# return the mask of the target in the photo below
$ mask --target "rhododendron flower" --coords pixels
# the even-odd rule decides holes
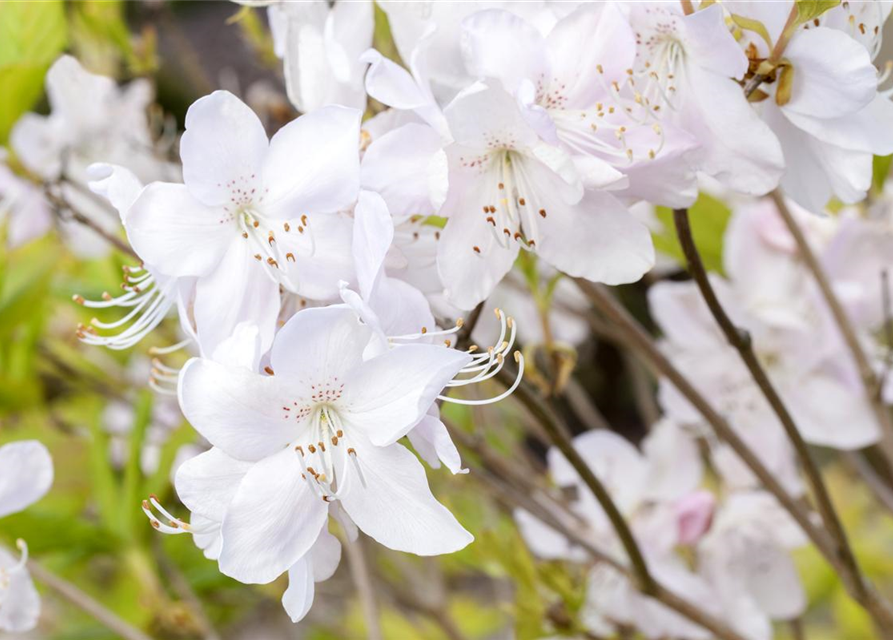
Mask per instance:
[[[49,453],[43,445],[36,441],[19,441],[0,447],[0,518],[19,512],[41,499],[46,494],[53,482],[53,464]],[[19,540],[18,545],[22,552],[21,559],[14,558],[5,548],[0,548],[0,630],[12,633],[25,632],[35,628],[40,611],[40,600],[27,569],[28,550],[23,540]]]
[[[568,274],[611,284],[636,281],[653,265],[654,255],[649,232],[617,199],[602,189],[623,182],[623,176],[608,164],[595,160],[579,168],[568,152],[542,141],[518,108],[517,102],[497,81],[478,83],[461,93],[444,111],[455,143],[446,149],[450,163],[449,191],[441,213],[449,218],[438,247],[438,266],[449,302],[468,310],[487,297],[512,266],[520,248],[534,251],[550,264]]]
[[[398,441],[423,418],[443,387],[471,360],[469,355],[439,346],[420,344],[402,346],[365,361],[362,356],[372,336],[349,308],[335,306],[323,309],[307,309],[296,314],[278,334],[269,362],[276,375],[265,376],[199,359],[188,362],[180,377],[180,405],[193,426],[210,442],[234,460],[251,465],[222,518],[220,568],[226,574],[246,582],[269,582],[288,569],[310,549],[327,517],[329,502],[337,501],[361,530],[390,548],[425,555],[445,553],[464,547],[472,538],[430,493],[422,466]]]

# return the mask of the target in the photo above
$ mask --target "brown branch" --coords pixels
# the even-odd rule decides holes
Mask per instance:
[[[818,510],[826,527],[836,541],[836,551],[844,571],[840,576],[845,578],[844,583],[850,583],[851,593],[857,601],[864,604],[869,612],[881,624],[869,603],[871,599],[864,579],[843,527],[817,465],[794,420],[757,357],[749,334],[735,325],[726,313],[714,291],[693,239],[687,209],[674,209],[674,221],[681,247],[688,263],[688,268],[710,311],[729,343],[738,353],[765,398],[778,418],[795,449],[813,493]],[[890,625],[893,621],[888,611],[884,627],[893,630]]]
[[[893,465],[893,425],[888,411],[881,400],[882,383],[876,374],[861,345],[856,332],[847,314],[835,293],[828,277],[804,234],[787,205],[782,194],[777,190],[770,194],[780,214],[797,245],[799,253],[808,269],[813,276],[858,369],[867,397],[880,427],[881,437],[880,445],[888,464]]]
[[[536,499],[537,494],[521,489],[517,489],[486,464],[482,467],[466,462],[474,477],[486,483],[494,492],[496,499],[510,511],[516,508],[520,508],[532,514],[585,552],[594,562],[608,565],[628,579],[635,581],[636,577],[632,570],[595,546],[581,533],[571,527],[569,522],[564,522]],[[732,629],[724,622],[705,612],[695,605],[673,593],[658,582],[654,580],[652,593],[648,595],[684,617],[708,630],[717,638],[724,640],[744,640],[742,636]]]
[[[107,628],[125,640],[153,640],[150,636],[132,626],[100,603],[74,585],[49,571],[32,559],[28,561],[27,566],[30,572],[37,580],[69,602],[97,620]]]

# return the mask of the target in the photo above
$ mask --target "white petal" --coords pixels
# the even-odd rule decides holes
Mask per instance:
[[[17,120],[10,133],[9,138],[10,146],[15,152],[24,167],[44,180],[54,180],[58,178],[62,170],[62,153],[66,142],[61,139],[58,123],[45,116],[32,113],[26,113]]]
[[[362,362],[362,354],[371,337],[371,331],[360,323],[351,309],[342,305],[321,308],[309,308],[298,312],[284,325],[277,335],[271,354],[271,366],[277,374],[299,377],[309,384],[339,380],[343,383],[348,375]]]
[[[40,612],[40,599],[27,569],[19,569],[7,574],[6,578],[9,582],[0,586],[0,632],[20,633],[30,631],[36,627]],[[16,566],[19,560],[0,548],[0,571],[9,570]]]
[[[338,408],[344,420],[359,429],[377,446],[387,446],[402,437],[422,419],[445,386],[472,359],[468,354],[442,346],[412,344],[398,347],[359,366],[345,381],[343,410]]]
[[[332,577],[340,562],[341,556],[341,542],[325,528],[320,533],[319,537],[313,546],[310,552],[310,556],[312,564],[314,582],[321,582],[327,580]]]
[[[357,199],[359,188],[359,132],[361,111],[339,106],[329,106],[301,116],[278,131],[271,140],[269,151],[263,163],[264,184],[268,191],[264,208],[281,219],[291,219],[306,213],[331,213],[348,208]]]
[[[142,182],[126,167],[101,163],[95,163],[88,168],[91,179],[88,186],[93,192],[107,199],[118,212],[122,223],[126,225],[126,218],[128,211],[139,195],[143,187]]]
[[[296,452],[289,447],[256,463],[243,479],[227,511],[222,530],[223,547],[220,559],[220,571],[244,583],[269,583],[282,574],[310,550],[326,521],[328,510],[325,502],[313,492],[302,475]]]
[[[786,111],[823,118],[835,118],[856,112],[866,106],[875,97],[877,89],[877,73],[865,48],[844,33],[831,29],[819,27],[798,32],[791,40],[785,50],[785,56],[793,65],[793,82],[790,101],[782,108]]]
[[[439,418],[439,412],[435,404],[421,420],[407,435],[414,448],[423,460],[435,469],[440,467],[441,461],[453,474],[467,473],[467,469],[462,468],[460,455],[445,425]]]
[[[539,86],[546,86],[551,78],[544,38],[537,29],[515,14],[501,9],[488,9],[471,14],[462,23],[460,45],[468,73],[479,78],[497,78],[509,92],[516,92],[521,81],[528,80]]]
[[[739,84],[732,79],[708,72],[690,64],[685,71],[691,93],[683,109],[681,126],[697,137],[704,147],[700,168],[732,189],[750,194],[764,194],[776,187],[784,169],[784,160],[779,143],[766,124],[762,121],[744,97]]]
[[[10,443],[0,447],[0,517],[19,512],[42,498],[49,490],[53,481],[53,465],[51,456],[45,446],[36,440],[29,440]]]
[[[355,278],[351,249],[353,218],[345,212],[310,214],[290,221],[290,233],[277,233],[276,240],[280,254],[285,254],[285,258],[280,260],[279,268],[284,268],[287,281],[282,285],[291,292],[312,300],[332,300],[338,296],[340,281],[352,282]],[[306,221],[307,225],[303,233],[295,230]]]
[[[649,488],[645,490],[654,500],[673,500],[682,497],[696,489],[701,482],[703,471],[703,462],[696,441],[675,423],[668,420],[663,420],[656,424],[641,445],[649,467]]]
[[[293,623],[301,621],[309,611],[313,603],[315,590],[312,567],[308,556],[303,556],[288,571],[288,586],[282,597],[282,605]]]
[[[685,33],[685,55],[694,58],[701,67],[726,77],[741,79],[747,70],[749,61],[725,23],[723,8],[719,5],[705,8],[683,18]]]
[[[230,202],[232,188],[252,189],[261,185],[261,166],[268,148],[267,135],[257,115],[239,99],[227,91],[216,91],[192,104],[187,112],[184,132],[180,144],[184,181],[193,197],[208,206],[222,206]]]
[[[384,260],[394,238],[394,225],[384,199],[375,192],[362,190],[354,214],[355,221],[352,248],[360,294],[364,299],[369,300],[383,272]]]
[[[464,90],[445,108],[444,113],[454,140],[460,145],[479,150],[492,149],[503,145],[522,149],[537,143],[537,135],[522,115],[515,100],[497,81],[478,82]]]
[[[433,215],[435,210],[432,204],[429,183],[436,161],[435,156],[443,149],[440,135],[431,127],[415,123],[409,123],[374,140],[364,153],[361,169],[362,187],[376,192],[383,197],[391,214],[401,221],[413,215]]]
[[[210,272],[217,264],[229,246],[231,240],[239,236],[234,221],[226,219],[227,213],[222,209],[208,207],[193,198],[185,186],[166,183],[152,183],[145,188],[130,208],[127,219],[127,231],[129,240],[142,259],[166,275],[177,276],[200,276]]]
[[[473,537],[460,525],[449,511],[433,497],[429,488],[424,469],[416,457],[399,443],[380,448],[363,441],[357,443],[357,458],[366,482],[365,488],[354,474],[350,475],[346,492],[340,499],[344,509],[363,532],[390,549],[426,556],[450,553],[460,550],[473,541]]]
[[[847,114],[837,118],[819,118],[798,114],[788,110],[784,111],[785,117],[796,126],[820,140],[843,148],[869,152],[875,155],[888,155],[893,152],[893,104],[888,97],[878,95],[866,106],[857,112]]]
[[[612,285],[637,281],[654,266],[654,250],[650,233],[645,225],[638,220],[614,197],[604,192],[588,191],[580,203],[570,206],[547,207],[544,200],[539,201],[542,208],[548,211],[547,217],[537,222],[540,236],[537,242],[536,252],[552,265],[569,275]],[[545,184],[536,194],[545,193]]]
[[[266,274],[264,266],[253,257],[253,248],[247,239],[236,236],[231,240],[229,248],[214,271],[197,282],[193,310],[195,324],[202,353],[209,356],[214,354],[219,345],[231,337],[239,323],[250,322],[259,329],[259,351],[261,355],[270,349],[277,326],[280,303],[279,285]]]
[[[215,447],[183,462],[176,472],[175,485],[180,500],[191,512],[218,522],[222,522],[229,504],[245,474],[252,468],[253,464],[233,459]]]
[[[793,619],[802,614],[806,607],[806,598],[797,569],[789,553],[780,547],[767,544],[755,548],[751,548],[746,567],[746,580],[751,594],[764,612],[774,619]]]
[[[213,445],[219,447],[226,453],[237,460],[256,461],[278,452],[300,432],[301,426],[282,409],[303,392],[298,382],[275,376],[258,375],[240,367],[227,367],[206,359],[194,358],[186,363],[179,376],[179,399],[181,409],[194,428]]]

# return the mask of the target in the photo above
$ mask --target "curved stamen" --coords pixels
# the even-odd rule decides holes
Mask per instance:
[[[502,393],[495,397],[487,399],[476,400],[472,400],[439,395],[437,398],[443,401],[468,406],[478,406],[496,403],[511,395],[518,387],[523,377],[524,367],[524,358],[520,351],[514,351],[514,358],[518,365],[518,373],[512,385]]]
[[[206,525],[196,527],[177,518],[172,515],[162,506],[154,495],[150,495],[148,500],[142,500],[142,510],[147,517],[154,528],[159,531],[171,535],[177,535],[185,533],[196,534],[212,533],[220,528],[218,523],[210,523]],[[168,525],[161,522],[152,511],[152,506],[156,509],[168,520]]]

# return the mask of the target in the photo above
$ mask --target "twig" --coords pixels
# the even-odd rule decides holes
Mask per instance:
[[[886,268],[881,271],[881,296],[883,311],[883,328],[885,339],[885,352],[883,360],[884,364],[882,372],[877,385],[876,398],[878,402],[883,402],[883,391],[886,386],[887,379],[893,362],[893,310],[891,310],[891,303],[889,285],[889,273]]]
[[[655,582],[649,571],[643,555],[624,517],[620,512],[606,488],[585,462],[574,447],[567,428],[547,404],[546,399],[531,385],[522,381],[513,394],[537,420],[550,439],[573,467],[583,482],[593,493],[612,525],[631,563],[638,588],[649,596],[654,594],[656,587]],[[515,378],[503,368],[497,377],[504,385],[509,386]]]
[[[631,355],[627,350],[622,353],[625,366],[631,380],[634,400],[639,410],[640,416],[648,429],[660,419],[660,411],[655,400],[654,390],[646,370],[640,361]]]
[[[570,527],[568,523],[561,520],[546,507],[538,502],[535,494],[516,489],[488,467],[484,468],[478,467],[472,463],[467,463],[474,477],[487,483],[494,492],[497,500],[507,507],[508,511],[519,508],[527,511],[568,539],[571,543],[584,551],[596,563],[606,564],[630,580],[635,580],[635,575],[630,568],[624,565],[592,544],[584,535]],[[723,622],[667,589],[657,581],[653,584],[654,591],[650,596],[686,618],[708,630],[721,640],[744,640],[740,635]]]
[[[187,603],[203,628],[204,640],[221,640],[221,637],[214,627],[201,600],[195,592],[187,579],[180,570],[168,557],[160,543],[160,536],[153,536],[153,550],[155,558],[162,572],[168,579],[179,598]]]
[[[53,207],[57,215],[62,219],[66,218],[63,214],[63,210],[67,214],[67,218],[72,220],[90,229],[120,251],[132,257],[136,260],[141,262],[140,258],[133,249],[119,238],[106,230],[100,226],[94,221],[73,208],[64,198],[52,192],[48,185],[44,185],[44,195]]]
[[[867,610],[877,619],[866,587],[866,579],[862,574],[843,527],[818,468],[792,416],[766,373],[755,352],[749,334],[735,325],[725,312],[713,289],[692,237],[687,209],[674,209],[674,220],[681,247],[688,263],[688,268],[700,291],[711,313],[728,341],[737,351],[763,395],[780,421],[795,449],[813,492],[818,510],[826,527],[835,540],[837,553],[845,572],[840,576],[847,578],[843,583],[850,582],[854,598],[865,605]],[[893,631],[890,625],[893,619],[887,619],[883,626]]]
[[[471,335],[479,320],[483,310],[484,302],[480,302],[471,312],[465,321],[456,342],[456,348],[460,350],[466,350],[471,344]]]
[[[94,618],[110,630],[125,640],[153,640],[150,636],[132,626],[74,585],[54,574],[32,559],[27,562],[29,572],[39,581],[65,599]]]
[[[866,484],[875,496],[878,502],[893,513],[893,491],[890,487],[875,470],[870,463],[861,453],[853,451],[849,451],[844,454],[845,458]]]
[[[571,376],[566,384],[563,391],[563,395],[576,416],[585,427],[589,430],[594,430],[611,429],[607,420],[595,404],[581,384]]]
[[[382,640],[383,636],[381,628],[378,606],[369,570],[362,547],[362,537],[352,542],[346,534],[343,539],[348,558],[349,568],[358,593],[365,622],[368,640]]]
[[[836,294],[824,270],[780,192],[776,190],[770,194],[779,212],[796,243],[800,254],[807,268],[812,274],[858,369],[867,397],[880,427],[881,437],[880,445],[888,464],[893,466],[893,424],[886,407],[882,404],[880,382],[860,343],[856,332]]]

